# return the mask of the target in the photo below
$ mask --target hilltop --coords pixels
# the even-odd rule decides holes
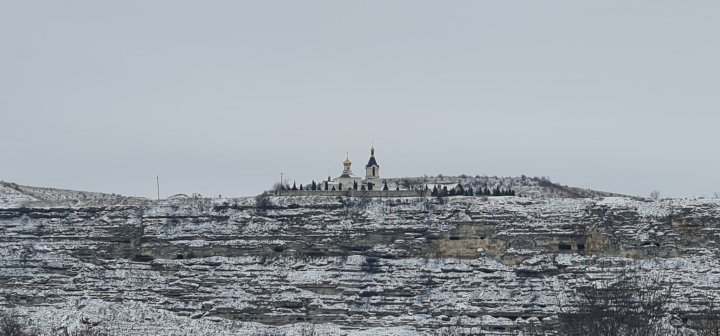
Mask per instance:
[[[19,185],[11,182],[0,181],[0,207],[39,206],[75,206],[80,207],[106,205],[141,204],[145,203],[150,200],[145,198],[124,196],[116,194],[101,193],[52,188]]]
[[[421,188],[425,186],[432,188],[433,186],[446,187],[450,189],[460,185],[466,188],[470,187],[477,191],[480,188],[487,188],[491,190],[496,188],[503,189],[510,189],[515,190],[518,196],[527,197],[572,198],[615,197],[624,197],[625,195],[609,192],[600,191],[589,189],[565,186],[552,182],[548,177],[527,177],[523,175],[519,177],[473,176],[464,175],[456,176],[447,176],[440,175],[433,177],[429,176],[417,177],[393,178],[385,178],[389,186],[395,186],[399,185],[404,188],[413,189]]]
[[[620,194],[567,186],[552,182],[549,178],[539,177],[508,177],[468,176],[463,175],[459,176],[452,176],[388,178],[384,179],[393,190],[398,186],[404,189],[417,189],[436,186],[451,189],[459,184],[466,188],[470,187],[476,190],[483,187],[491,189],[497,188],[514,190],[520,197],[547,198],[583,198],[606,197],[624,197]],[[19,185],[15,183],[0,181],[0,207],[37,206],[74,206],[78,207],[87,206],[145,204],[152,201],[148,198],[123,196],[118,194],[80,191],[54,188]]]

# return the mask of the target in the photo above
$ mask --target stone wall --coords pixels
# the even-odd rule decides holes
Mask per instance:
[[[399,197],[423,197],[430,196],[431,190],[390,190],[386,191],[380,190],[374,190],[370,191],[364,190],[348,190],[336,191],[315,190],[317,191],[309,190],[282,190],[280,191],[276,191],[276,195],[281,196],[337,196],[360,197],[376,198]]]

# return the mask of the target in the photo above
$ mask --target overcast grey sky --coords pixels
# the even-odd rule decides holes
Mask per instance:
[[[334,1],[141,1],[0,1],[0,179],[24,184],[148,196],[155,194],[155,175],[160,175],[162,195],[199,192],[206,196],[235,196],[256,194],[278,180],[281,172],[298,183],[339,174],[347,151],[358,175],[367,161],[369,145],[374,139],[382,176],[401,176],[474,174],[548,176],[563,184],[645,196],[655,188],[665,196],[706,196],[720,190],[720,113],[720,1]]]

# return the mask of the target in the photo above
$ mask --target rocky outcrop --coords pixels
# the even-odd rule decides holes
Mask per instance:
[[[70,324],[81,316],[101,322],[132,335],[159,334],[265,334],[276,331],[300,334],[300,327],[311,322],[321,334],[422,334],[442,326],[459,325],[467,332],[491,332],[495,334],[515,334],[529,321],[539,321],[550,330],[555,326],[558,311],[570,309],[577,287],[633,270],[643,277],[674,284],[673,310],[679,321],[689,318],[717,295],[720,277],[717,260],[720,225],[720,200],[669,200],[652,202],[620,198],[591,199],[503,197],[402,198],[362,199],[331,197],[272,197],[272,207],[256,208],[254,199],[179,199],[122,205],[43,207],[33,206],[0,208],[0,304],[52,325]]]

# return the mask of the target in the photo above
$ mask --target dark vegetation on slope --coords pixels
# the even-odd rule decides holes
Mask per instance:
[[[12,311],[0,312],[0,336],[118,336],[126,334],[116,330],[112,331],[105,327],[101,326],[97,323],[91,323],[86,320],[81,320],[82,325],[74,331],[69,331],[67,327],[63,326],[59,327],[53,327],[51,331],[39,331],[42,326],[32,324],[16,314]],[[318,332],[313,324],[307,323],[299,328],[297,336],[322,336]],[[254,336],[285,336],[285,333],[272,331],[262,331]],[[455,334],[436,334],[439,335],[457,335]],[[193,336],[187,334],[183,336]]]
[[[434,176],[383,178],[383,186],[377,190],[397,190],[428,191],[433,190],[432,196],[515,196],[538,197],[567,198],[583,198],[625,196],[620,194],[567,186],[554,182],[548,177],[529,177],[524,175],[517,177],[502,177],[481,175],[471,176],[467,175],[451,176],[440,175]],[[305,185],[293,183],[293,185],[276,183],[272,186],[272,191],[285,190],[295,191],[299,190],[310,191],[318,191],[318,195],[322,195],[322,191],[335,190],[330,188],[326,181],[318,184],[313,181]],[[355,185],[351,190],[364,190],[363,186]]]
[[[54,328],[50,331],[41,332],[38,325],[32,325],[22,318],[11,311],[6,311],[0,314],[0,336],[110,336],[119,335],[119,333],[113,333],[102,327],[94,325],[85,320],[81,320],[83,326],[73,331],[69,331],[67,327],[60,327]]]
[[[579,289],[573,299],[576,304],[576,309],[559,314],[557,325],[553,330],[547,329],[537,322],[530,322],[522,329],[525,336],[555,335],[560,336],[681,336],[687,335],[704,336],[720,336],[720,311],[710,301],[704,310],[698,312],[692,321],[676,321],[672,319],[673,314],[670,298],[676,284],[667,283],[660,279],[643,279],[634,272],[628,272],[615,279],[611,279]],[[11,311],[0,312],[0,336],[113,336],[122,334],[81,318],[81,327],[70,332],[67,327],[55,327],[49,332],[39,332],[41,326],[31,324]],[[482,332],[467,333],[461,319],[455,325],[441,327],[429,333],[433,336],[486,335]],[[324,334],[317,331],[313,324],[308,323],[299,328],[297,336],[319,336]],[[264,331],[256,335],[261,336],[288,336],[281,331]]]
[[[672,292],[678,288],[679,284],[665,282],[661,279],[642,279],[636,274],[628,272],[615,279],[578,289],[574,298],[577,309],[559,314],[558,336],[604,336],[608,335],[627,336],[680,336],[692,334],[699,336],[720,336],[720,312],[710,302],[690,320],[681,320],[675,317],[671,301]]]

